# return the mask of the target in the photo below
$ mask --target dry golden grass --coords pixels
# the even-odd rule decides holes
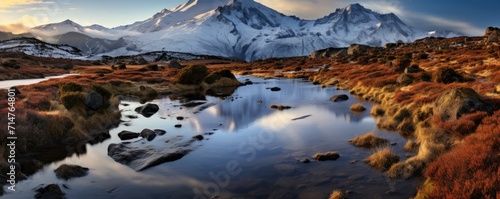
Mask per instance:
[[[346,199],[348,198],[342,191],[338,190],[334,190],[329,197],[329,199]]]
[[[353,139],[349,140],[349,142],[355,146],[367,148],[373,148],[378,147],[384,145],[388,143],[388,140],[384,138],[382,138],[375,136],[373,132],[370,132],[366,134],[365,135],[356,137]]]
[[[394,164],[398,162],[399,162],[399,158],[396,153],[393,152],[387,147],[380,149],[376,152],[364,160],[364,162],[378,170],[379,170],[383,171],[388,169]]]
[[[374,105],[370,111],[370,114],[375,117],[383,117],[385,114],[385,110],[379,105],[375,105],[375,107]]]

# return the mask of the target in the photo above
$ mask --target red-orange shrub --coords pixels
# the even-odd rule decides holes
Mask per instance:
[[[480,124],[474,133],[465,138],[464,142],[452,151],[441,156],[431,163],[426,170],[425,175],[430,178],[433,185],[432,191],[425,194],[430,198],[498,198],[500,189],[500,111],[497,111],[491,116],[484,118],[481,125]]]

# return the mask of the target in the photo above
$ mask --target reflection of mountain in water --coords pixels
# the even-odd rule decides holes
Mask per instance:
[[[193,123],[199,130],[204,129],[211,129],[215,126],[222,128],[228,131],[234,131],[240,129],[245,128],[259,119],[269,115],[278,110],[269,109],[270,104],[281,104],[295,107],[307,105],[318,105],[320,108],[329,110],[334,116],[345,121],[357,123],[369,115],[367,112],[359,114],[350,112],[350,106],[354,100],[335,103],[328,100],[336,92],[342,92],[331,89],[325,89],[297,80],[269,80],[262,83],[238,88],[233,95],[217,103],[193,118]],[[273,92],[266,88],[277,86],[283,89],[279,92]],[[311,114],[315,114],[305,112],[304,115]],[[355,97],[348,95],[353,99]]]

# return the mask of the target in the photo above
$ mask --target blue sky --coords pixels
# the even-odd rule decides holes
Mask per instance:
[[[294,15],[306,19],[315,19],[333,12],[337,8],[344,7],[353,3],[359,3],[365,7],[381,13],[393,12],[409,25],[418,28],[429,31],[437,29],[445,29],[459,31],[471,35],[482,35],[486,27],[491,26],[500,27],[500,0],[483,0],[479,1],[461,0],[255,0],[288,15]],[[28,27],[50,23],[58,22],[69,19],[83,25],[99,24],[109,27],[130,24],[136,21],[145,20],[164,8],[174,8],[188,0],[67,0],[0,0],[0,30],[10,30],[19,32]]]

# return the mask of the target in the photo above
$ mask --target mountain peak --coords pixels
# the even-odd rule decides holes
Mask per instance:
[[[361,10],[365,9],[363,6],[358,3],[353,3],[355,4],[351,4],[346,7],[346,10],[350,11],[355,10]]]

